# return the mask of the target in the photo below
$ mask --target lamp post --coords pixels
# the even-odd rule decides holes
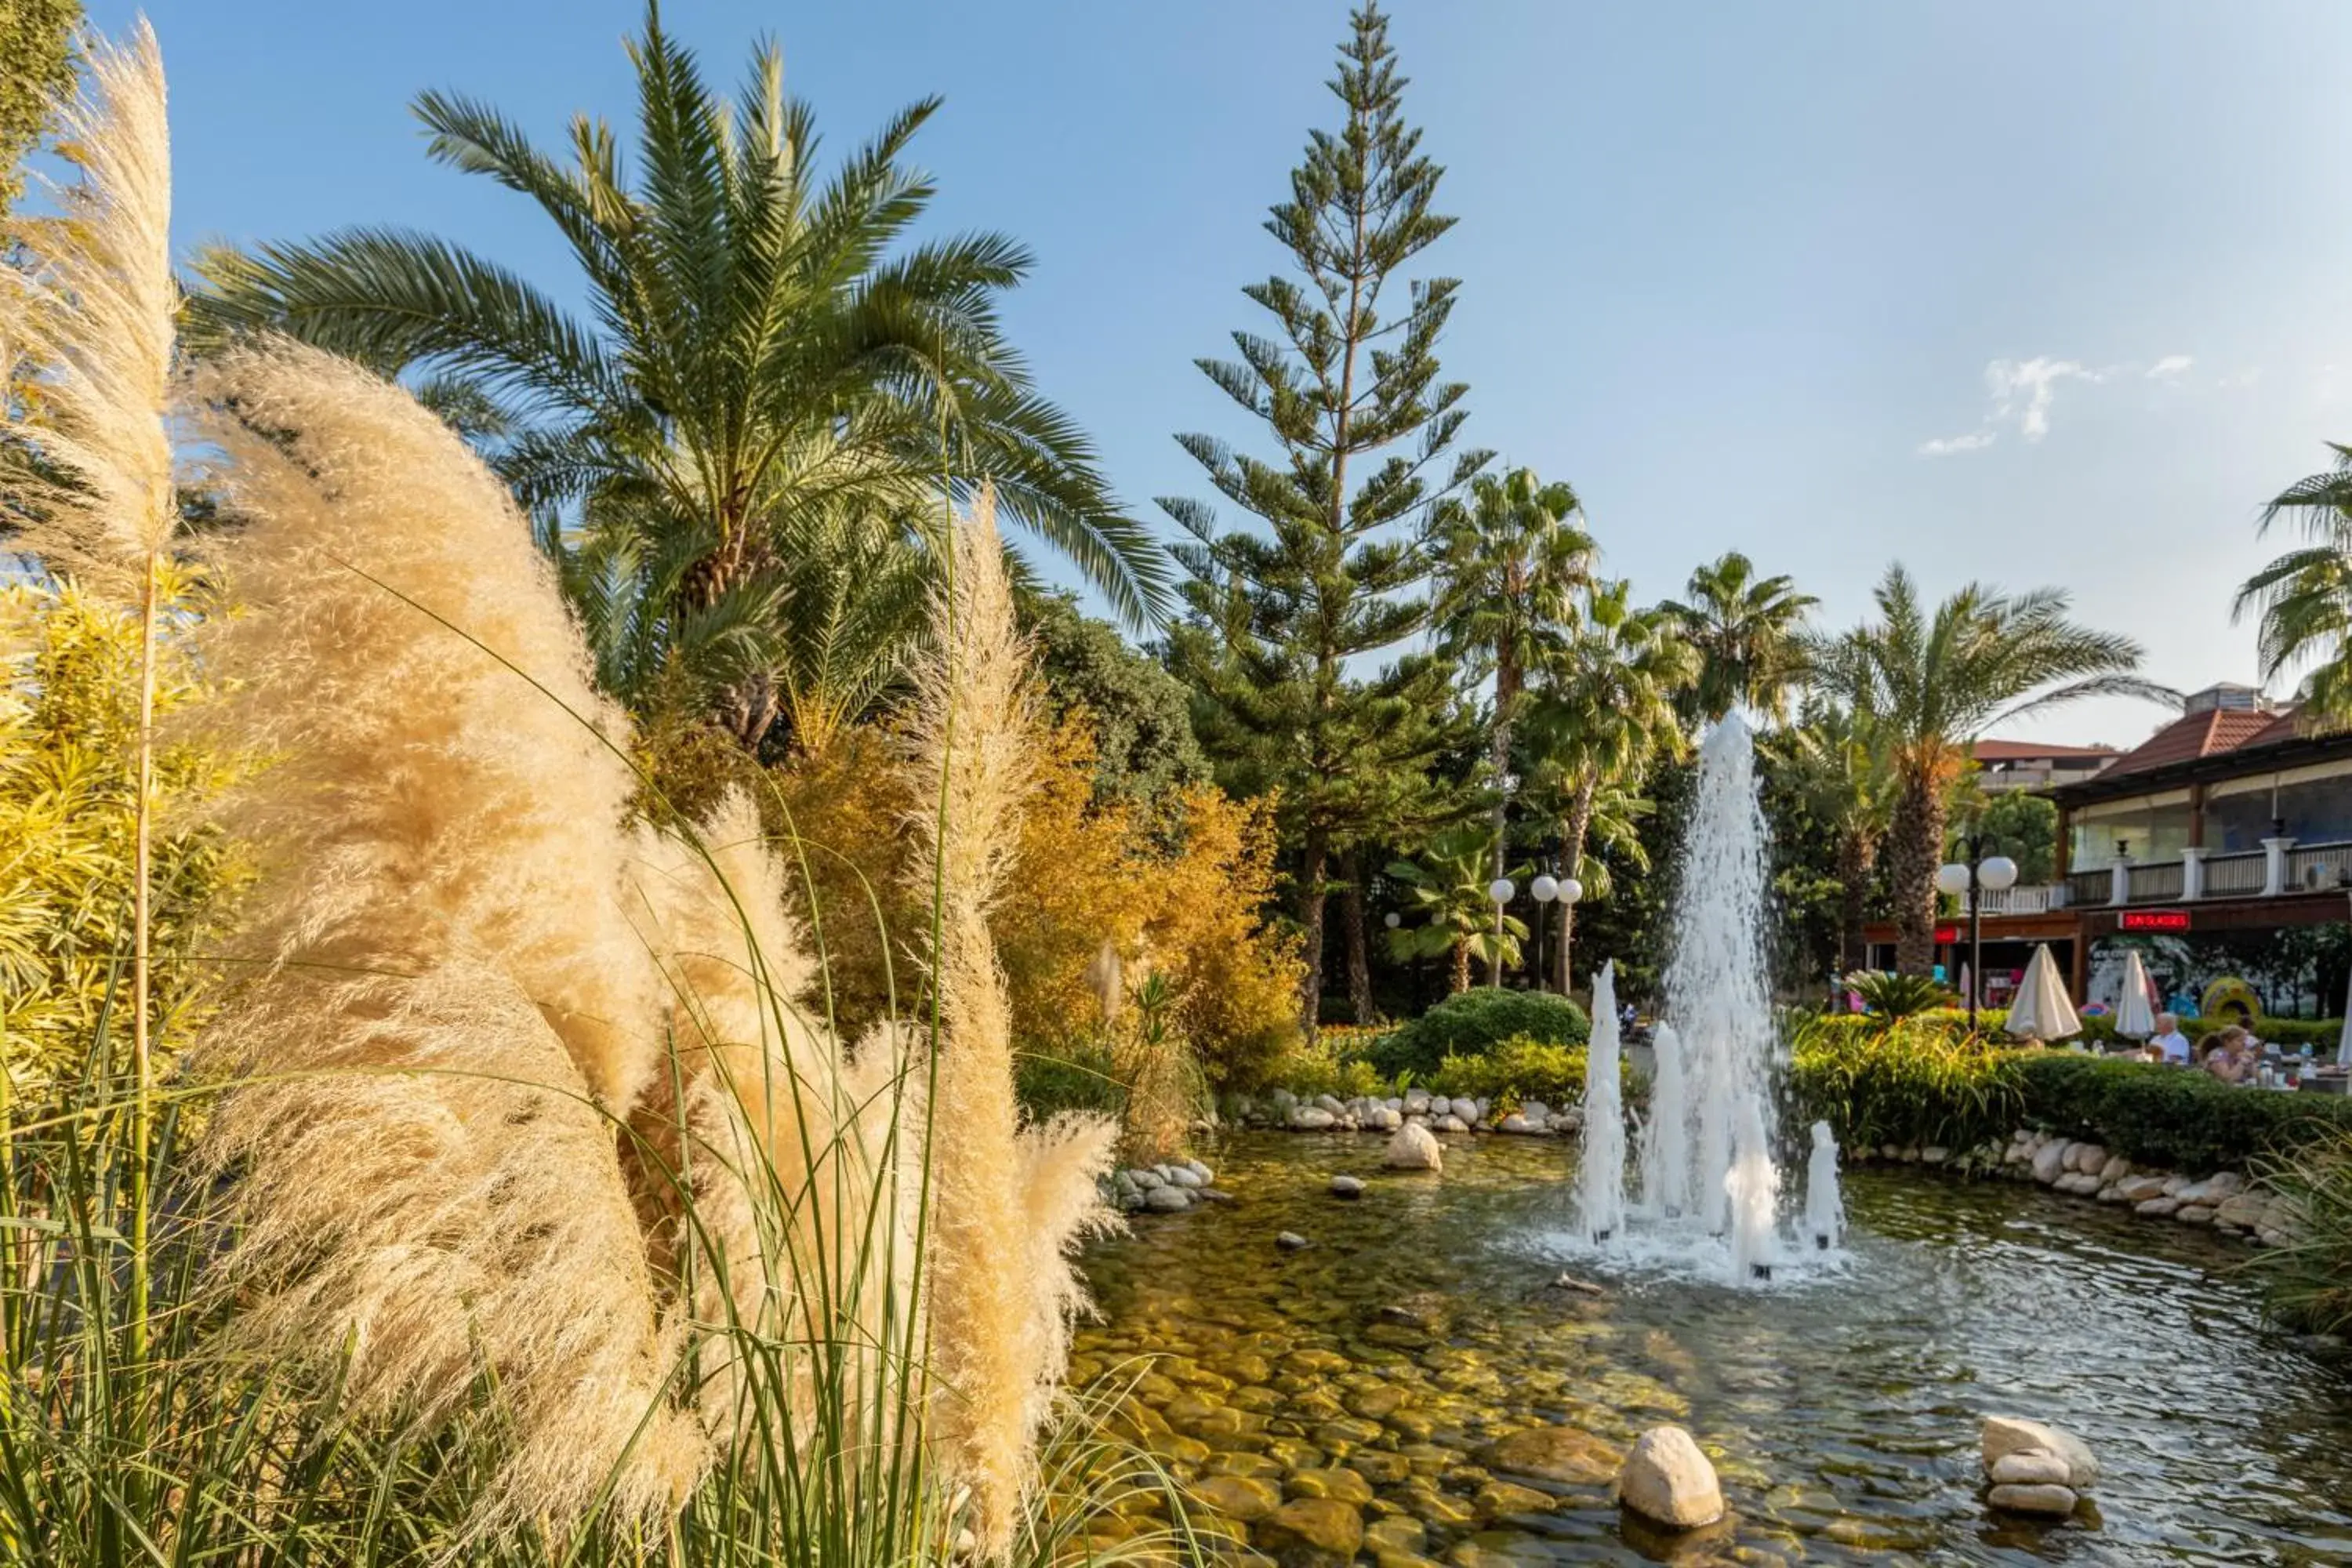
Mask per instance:
[[[1503,925],[1505,907],[1517,891],[1514,882],[1509,878],[1497,878],[1487,886],[1487,896],[1495,906],[1494,944],[1490,972],[1492,986],[1501,988],[1503,967]]]
[[[1529,890],[1539,904],[1548,904],[1557,900],[1561,907],[1560,919],[1564,922],[1570,919],[1572,908],[1581,897],[1582,889],[1580,882],[1573,877],[1556,878],[1545,873],[1535,878]],[[1558,994],[1567,996],[1570,987],[1570,977],[1564,962],[1555,980]]]
[[[1980,891],[2003,891],[2015,885],[2019,872],[2014,860],[1998,854],[1985,858],[1986,838],[1981,835],[1972,833],[1963,839],[1965,860],[1943,865],[1937,873],[1936,884],[1939,891],[1955,896],[1966,896],[1969,919],[1969,973],[1967,1002],[1969,1031],[1974,1034],[1978,1021],[1978,994],[1982,983],[1980,940]]]

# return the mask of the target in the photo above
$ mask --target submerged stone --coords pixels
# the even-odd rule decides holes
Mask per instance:
[[[1361,1549],[1366,1526],[1357,1508],[1330,1498],[1302,1498],[1286,1503],[1254,1526],[1252,1540],[1284,1562],[1350,1559]]]
[[[1715,1523],[1726,1511],[1715,1468],[1688,1432],[1676,1426],[1659,1426],[1643,1432],[1629,1454],[1617,1479],[1621,1503],[1651,1520],[1682,1530]]]
[[[1606,1483],[1614,1480],[1623,1458],[1620,1451],[1594,1435],[1570,1426],[1548,1426],[1517,1433],[1487,1445],[1481,1452],[1482,1462],[1496,1469],[1568,1484],[1585,1485]]]

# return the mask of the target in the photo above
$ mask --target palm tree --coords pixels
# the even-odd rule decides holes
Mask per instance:
[[[1474,481],[1468,506],[1449,509],[1433,531],[1437,572],[1433,616],[1441,651],[1459,663],[1472,682],[1493,678],[1494,692],[1489,734],[1490,765],[1494,784],[1492,871],[1502,876],[1510,792],[1511,738],[1523,701],[1527,674],[1554,648],[1575,614],[1577,594],[1591,583],[1595,548],[1591,536],[1570,521],[1581,511],[1577,497],[1566,482],[1542,483],[1532,468],[1519,468],[1501,476],[1482,475]]]
[[[2233,605],[2233,620],[2255,613],[2259,626],[2259,649],[2265,681],[2290,666],[2318,657],[2304,691],[2304,711],[2315,720],[2340,723],[2352,720],[2352,446],[2330,443],[2336,467],[2296,482],[2268,503],[2257,527],[2264,532],[2285,512],[2298,515],[2307,543],[2270,562],[2240,588]]]
[[[1678,751],[1685,739],[1675,703],[1699,674],[1698,654],[1681,636],[1678,618],[1663,607],[1633,607],[1627,581],[1595,584],[1585,595],[1578,624],[1543,667],[1529,725],[1529,792],[1546,802],[1558,825],[1563,874],[1581,879],[1586,847],[1602,805],[1630,798],[1654,761]],[[1573,906],[1562,904],[1559,926],[1557,974],[1563,994],[1572,979]]]
[[[1835,702],[1816,698],[1808,701],[1800,723],[1781,733],[1780,749],[1796,773],[1796,784],[1814,817],[1830,827],[1837,842],[1836,877],[1841,890],[1837,966],[1841,973],[1864,968],[1863,932],[1870,885],[1892,814],[1895,793],[1890,754],[1870,719]]]
[[[1946,840],[1947,787],[1969,760],[1971,745],[1990,725],[2059,703],[2100,695],[2133,695],[2178,705],[2179,696],[2136,675],[2143,650],[2126,637],[2084,627],[2068,618],[2069,596],[2051,588],[2010,596],[1978,584],[1966,584],[1929,612],[1906,573],[1895,564],[1874,592],[1879,619],[1821,645],[1816,653],[1816,686],[1873,728],[1885,747],[1895,794],[1887,838],[1888,868],[1898,937],[1896,967],[1905,973],[1926,973],[1932,965],[1937,874]]]
[[[1773,721],[1786,719],[1790,691],[1801,682],[1803,668],[1801,625],[1818,599],[1798,592],[1789,575],[1758,577],[1750,559],[1732,551],[1691,573],[1685,601],[1668,601],[1662,606],[1681,620],[1683,637],[1699,650],[1704,662],[1700,676],[1685,698],[1685,712],[1692,720],[1713,723],[1741,703]]]
[[[1486,959],[1498,980],[1502,968],[1518,963],[1526,926],[1514,916],[1499,915],[1488,896],[1490,868],[1486,831],[1481,825],[1466,824],[1435,834],[1419,861],[1401,860],[1389,864],[1386,874],[1399,884],[1407,901],[1425,917],[1423,924],[1400,926],[1390,932],[1391,953],[1402,959],[1451,954],[1451,991],[1457,994],[1469,989],[1473,953]],[[1525,875],[1524,867],[1510,874]]]
[[[808,613],[787,578],[797,551],[840,512],[929,552],[948,474],[961,493],[992,481],[1003,515],[1066,554],[1133,625],[1157,620],[1168,600],[1165,558],[1147,530],[1115,510],[1085,436],[1035,390],[998,321],[998,301],[1030,268],[1023,247],[992,232],[906,243],[935,191],[902,157],[938,100],[916,103],[823,179],[811,111],[785,95],[774,47],[757,49],[748,87],[731,105],[706,89],[696,58],[667,37],[654,8],[631,48],[639,100],[634,172],[606,123],[575,119],[568,160],[543,151],[488,104],[436,92],[416,100],[434,158],[523,194],[552,222],[579,268],[587,306],[575,315],[516,272],[442,238],[376,227],[204,258],[192,331],[201,346],[259,330],[286,332],[410,380],[484,447],[533,515],[569,581],[599,583],[631,647],[622,665],[642,676],[667,660],[689,665],[731,730],[755,745],[785,704],[772,637],[779,620]]]

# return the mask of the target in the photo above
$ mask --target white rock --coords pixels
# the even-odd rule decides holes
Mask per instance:
[[[1190,1207],[1192,1200],[1189,1193],[1182,1188],[1171,1185],[1160,1185],[1150,1189],[1143,1194],[1143,1205],[1149,1210],[1167,1213],[1181,1212]]]
[[[2032,1162],[2032,1173],[2035,1180],[2044,1184],[2053,1184],[2063,1172],[2063,1160],[2066,1145],[2052,1142],[2043,1145],[2033,1156]]]
[[[1662,1426],[1644,1431],[1626,1458],[1617,1480],[1621,1504],[1650,1520],[1682,1529],[1703,1527],[1722,1519],[1725,1510],[1719,1482],[1714,1468],[1687,1431],[1675,1426]]]
[[[1144,1168],[1136,1168],[1124,1173],[1135,1185],[1147,1191],[1166,1184],[1164,1179],[1154,1170]]]
[[[2172,1216],[2179,1223],[2193,1226],[2205,1226],[2213,1223],[2216,1211],[2214,1207],[2209,1205],[2182,1203]]]
[[[1409,1090],[1402,1098],[1402,1109],[1410,1114],[1429,1114],[1433,1102],[1431,1097],[1425,1089],[1416,1088]]]
[[[1377,1131],[1395,1131],[1403,1121],[1401,1111],[1385,1105],[1371,1110],[1365,1124]]]
[[[1520,1112],[1530,1123],[1544,1124],[1550,1115],[1549,1108],[1541,1100],[1528,1100],[1521,1106]]]
[[[2124,1156],[2117,1154],[2109,1157],[2098,1173],[2103,1183],[2111,1184],[2119,1181],[2131,1173],[2131,1162]]]
[[[1167,1180],[1170,1184],[1189,1189],[1196,1189],[1209,1184],[1202,1177],[1188,1166],[1180,1165],[1169,1167],[1167,1171]]]
[[[1197,1160],[1184,1162],[1184,1167],[1199,1178],[1199,1184],[1202,1186],[1213,1185],[1214,1181],[1214,1173],[1212,1169]]]
[[[2076,1494],[2066,1487],[2059,1485],[1997,1485],[1990,1489],[1987,1500],[1996,1509],[2043,1517],[2063,1518],[2072,1514],[2077,1503]]]
[[[1291,1111],[1289,1119],[1289,1125],[1297,1130],[1307,1131],[1328,1130],[1338,1120],[1331,1112],[1316,1106],[1301,1105]]]
[[[1537,1131],[1521,1113],[1513,1112],[1501,1120],[1497,1131],[1507,1133],[1528,1133]]]
[[[2179,1197],[2160,1195],[2140,1201],[2135,1205],[2135,1214],[2145,1217],[2170,1217],[2181,1205]]]
[[[1990,1478],[1995,1484],[2033,1486],[2067,1484],[2072,1471],[2065,1460],[2055,1454],[2041,1449],[2021,1449],[2004,1455],[1990,1466]]]
[[[1336,1096],[1327,1093],[1316,1096],[1314,1101],[1315,1105],[1329,1112],[1335,1117],[1342,1113],[1347,1108]]]
[[[1433,1097],[1427,1103],[1427,1113],[1433,1118],[1441,1118],[1451,1113],[1451,1100],[1444,1097]]]
[[[1330,1180],[1329,1190],[1334,1196],[1350,1199],[1360,1197],[1366,1185],[1360,1178],[1345,1175],[1336,1175]]]
[[[2068,1467],[2067,1485],[2079,1491],[2090,1489],[2099,1478],[2099,1465],[2090,1449],[2077,1436],[2028,1418],[1990,1415],[1984,1419],[1981,1435],[1982,1461],[1988,1472],[2005,1456],[2021,1451],[2037,1450],[2056,1456]]]
[[[1941,1165],[1947,1163],[1951,1157],[1949,1149],[1943,1146],[1927,1146],[1920,1151],[1920,1163],[1930,1165]]]
[[[2071,1169],[2092,1174],[2099,1172],[2106,1163],[2108,1153],[2103,1146],[2087,1142],[2075,1145],[2070,1159]]]
[[[1418,1122],[1411,1122],[1398,1129],[1386,1146],[1383,1154],[1384,1164],[1391,1168],[1438,1171],[1443,1168],[1443,1148],[1432,1132]]]
[[[2242,1173],[2232,1171],[2223,1171],[2216,1173],[2207,1179],[2204,1184],[2208,1193],[2217,1200],[2231,1197],[2245,1190],[2247,1183]]]
[[[1460,1118],[1449,1113],[1434,1117],[1431,1124],[1434,1131],[1444,1132],[1467,1132],[1468,1127]]]

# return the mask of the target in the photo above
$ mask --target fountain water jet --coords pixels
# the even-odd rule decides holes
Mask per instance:
[[[1615,1002],[1612,963],[1604,964],[1594,984],[1592,996],[1592,1027],[1589,1037],[1577,1202],[1589,1240],[1605,1243],[1624,1220],[1625,1135],[1620,1077],[1620,1028]]]
[[[1819,1250],[1828,1251],[1837,1244],[1844,1227],[1844,1214],[1839,1183],[1839,1151],[1829,1122],[1818,1120],[1811,1125],[1811,1152],[1809,1160],[1804,1209],[1806,1232],[1813,1238]]]
[[[1690,1204],[1687,1085],[1681,1043],[1671,1024],[1659,1023],[1653,1031],[1654,1062],[1650,1115],[1642,1127],[1639,1156],[1643,1209],[1653,1217],[1678,1219]]]

